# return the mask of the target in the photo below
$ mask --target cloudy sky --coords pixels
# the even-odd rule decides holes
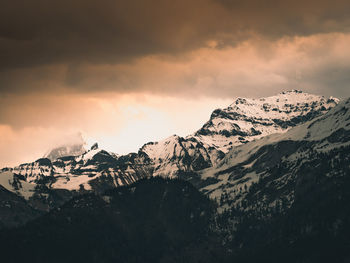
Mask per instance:
[[[243,0],[51,0],[3,0],[0,11],[0,166],[13,165],[38,158],[53,145],[61,144],[67,137],[80,131],[84,133],[90,143],[95,140],[105,149],[120,153],[135,151],[145,142],[162,139],[172,134],[186,135],[198,129],[208,118],[214,108],[227,106],[236,96],[253,97],[269,96],[288,89],[299,89],[312,93],[343,98],[350,96],[350,2],[346,0]]]

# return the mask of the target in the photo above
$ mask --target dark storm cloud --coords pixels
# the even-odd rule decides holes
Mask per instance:
[[[46,63],[55,63],[71,61],[88,61],[106,63],[112,63],[146,54],[164,52],[177,52],[203,45],[206,40],[213,39],[236,42],[250,32],[256,32],[268,36],[279,37],[285,35],[311,34],[320,32],[349,30],[349,22],[350,2],[341,0],[331,1],[315,1],[247,0],[243,1],[231,0],[193,0],[189,1],[181,0],[176,1],[164,0],[115,1],[111,0],[55,0],[51,1],[39,0],[8,0],[2,3],[0,11],[0,32],[1,68],[7,68],[13,66],[25,66]]]
[[[324,0],[308,0],[304,1],[296,0],[262,0],[264,1],[252,0],[245,1],[237,0],[219,0],[230,14],[235,16],[234,20],[242,30],[252,30],[266,36],[275,37],[279,37],[285,35],[308,35],[317,33],[336,32],[343,32],[349,30],[350,21],[349,16],[350,6],[350,2],[345,0],[338,0],[334,1]]]
[[[142,79],[134,79],[129,73],[125,75],[123,70],[115,72],[101,71],[94,72],[85,68],[86,64],[99,65],[132,64],[136,60],[146,55],[176,55],[208,45],[208,41],[216,40],[216,48],[233,46],[256,35],[272,40],[287,36],[298,36],[332,32],[348,32],[350,23],[349,15],[350,9],[350,1],[338,0],[333,1],[269,0],[247,0],[243,1],[233,0],[132,0],[126,1],[114,0],[51,0],[6,0],[1,3],[0,14],[0,93],[29,92],[55,90],[59,88],[82,91],[90,90],[113,89],[124,91],[128,89],[139,90],[138,86]],[[89,85],[79,85],[86,79],[90,79]],[[114,82],[119,85],[106,85]],[[94,80],[90,80],[92,75],[96,76]],[[193,79],[192,75],[184,78]]]
[[[184,48],[192,48],[215,31],[215,24],[211,25],[220,11],[220,7],[206,0],[198,1],[173,1],[165,0],[121,1],[103,0],[99,1],[85,0],[62,0],[58,1],[24,0],[12,0],[2,5],[0,13],[0,28],[1,68],[24,66],[46,63],[55,63],[71,61],[90,61],[98,63],[112,63],[149,53],[180,51]]]
[[[146,134],[162,134],[166,136],[175,132],[166,130],[173,125],[178,126],[184,135],[188,134],[189,128],[202,125],[218,101],[226,101],[222,106],[228,105],[234,96],[251,97],[270,96],[287,89],[300,89],[307,92],[329,96],[349,97],[350,55],[350,4],[348,0],[155,0],[2,0],[0,7],[0,165],[32,161],[66,133],[84,131],[105,141],[106,145],[116,145],[112,151],[118,152],[119,144],[132,145],[136,149],[146,141],[160,139],[148,138]],[[141,138],[132,142],[127,142],[131,138]]]

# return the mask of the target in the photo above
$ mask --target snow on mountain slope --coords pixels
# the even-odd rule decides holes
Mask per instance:
[[[296,176],[306,167],[303,166],[312,161],[318,162],[324,158],[328,161],[338,163],[337,154],[346,154],[350,155],[350,99],[339,104],[324,115],[305,123],[295,127],[282,134],[273,134],[237,147],[231,150],[217,166],[201,171],[201,180],[215,179],[214,183],[204,186],[202,190],[218,200],[227,199],[223,207],[229,203],[239,204],[243,200],[248,192],[250,186],[263,180],[268,181],[270,185],[274,185],[276,193],[280,189],[287,189],[287,184],[294,184]],[[289,187],[284,196],[289,203],[293,203],[294,193]],[[327,175],[334,173],[343,173],[334,166],[332,171],[327,171]],[[280,172],[273,172],[277,169]],[[328,160],[325,156],[329,156]]]
[[[44,185],[52,189],[64,189],[77,191],[88,190],[101,191],[107,187],[116,187],[133,183],[139,179],[150,175],[151,171],[149,165],[150,159],[146,156],[142,155],[132,154],[121,156],[99,149],[96,144],[87,152],[78,156],[67,156],[58,158],[53,161],[47,158],[42,158],[32,163],[21,164],[10,171],[27,181],[26,182],[38,185]]]
[[[6,189],[11,192],[15,193],[25,198],[25,199],[29,199],[35,192],[35,184],[32,184],[22,180],[17,179],[15,176],[11,171],[5,171],[0,173],[0,185],[1,185]]]
[[[202,128],[193,134],[186,137],[182,137],[174,135],[161,141],[147,143],[136,153],[121,156],[99,149],[97,143],[89,150],[83,149],[84,141],[81,135],[78,139],[71,140],[62,148],[56,148],[45,156],[49,158],[42,158],[34,162],[19,165],[11,170],[13,174],[36,186],[44,186],[48,189],[66,189],[70,191],[93,191],[100,192],[108,188],[131,184],[141,178],[153,176],[178,177],[187,180],[196,176],[198,171],[215,166],[215,169],[203,171],[202,180],[211,180],[211,186],[205,191],[212,192],[219,185],[212,185],[213,180],[224,185],[228,177],[224,181],[221,177],[213,176],[219,169],[224,169],[227,162],[232,166],[232,159],[245,161],[251,154],[253,150],[252,145],[256,145],[256,149],[270,141],[254,141],[259,138],[277,132],[283,133],[292,127],[296,126],[323,114],[338,103],[338,99],[326,98],[297,91],[289,91],[272,97],[257,99],[246,99],[238,98],[228,108],[215,110],[210,119]],[[224,154],[234,147],[225,159]],[[251,177],[257,180],[257,176],[252,173]],[[246,142],[253,141],[250,145]],[[267,136],[265,140],[269,140]]]
[[[139,152],[143,152],[153,160],[154,164],[154,168],[153,175],[156,176],[170,177],[170,178],[178,176],[182,173],[186,173],[203,169],[211,166],[223,157],[223,153],[221,151],[205,145],[200,141],[195,138],[187,137],[189,138],[184,138],[174,135],[166,139],[158,142],[154,142],[146,144],[141,148]]]
[[[331,108],[335,106],[339,101],[338,99],[331,97],[327,99],[322,96],[314,95],[295,90],[283,92],[275,96],[257,99],[238,98],[228,107],[224,109],[218,109],[214,111],[209,121],[199,130],[193,135],[199,140],[226,153],[233,147],[274,133],[281,133],[299,124],[312,119],[327,112]]]
[[[314,95],[295,90],[287,92],[284,92],[272,97],[257,99],[248,99],[238,98],[228,107],[224,109],[218,109],[213,112],[208,122],[199,130],[193,134],[183,138],[175,135],[161,141],[146,144],[139,150],[145,153],[154,161],[155,165],[154,175],[167,176],[174,177],[211,167],[217,164],[225,155],[232,148],[274,133],[282,133],[286,131],[290,128],[319,116],[325,113],[339,102],[337,98],[332,98],[327,99],[321,96]]]

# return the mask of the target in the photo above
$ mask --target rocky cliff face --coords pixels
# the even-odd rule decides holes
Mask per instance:
[[[175,262],[183,260],[190,262],[211,262],[221,257],[220,262],[345,262],[349,259],[350,209],[348,205],[350,201],[350,99],[339,102],[335,99],[318,98],[315,103],[310,103],[312,95],[295,91],[262,100],[244,101],[222,110],[216,110],[201,130],[187,137],[172,136],[162,141],[146,144],[136,153],[121,156],[93,147],[85,154],[57,158],[53,161],[45,158],[10,169],[4,169],[0,175],[0,227],[20,225],[35,218],[40,217],[21,228],[0,231],[6,254],[14,261],[23,262],[22,258],[31,252],[39,261],[56,258],[62,261],[66,255],[74,255],[78,261],[83,253],[86,259],[95,262],[131,259],[137,261],[136,255],[149,256],[150,262],[168,262],[168,255]],[[281,97],[305,99],[290,105],[279,105],[279,110],[267,111],[266,101],[280,102]],[[139,180],[155,176],[177,177],[192,183],[155,177],[150,180]],[[55,253],[58,246],[70,250],[69,254]],[[18,243],[29,253],[15,254]],[[88,245],[92,248],[88,254],[84,254]],[[42,217],[42,210],[52,209]],[[44,239],[45,249],[38,245]],[[209,201],[208,196],[218,202]]]
[[[307,183],[314,182],[328,178],[345,176],[350,172],[347,164],[350,158],[350,100],[346,100],[322,116],[297,126],[282,134],[273,134],[237,147],[229,152],[217,166],[201,171],[201,181],[213,177],[216,181],[212,184],[204,186],[202,190],[220,202],[222,209],[228,209],[232,207],[239,207],[245,210],[250,209],[258,209],[268,210],[282,204],[286,207],[290,207]]]
[[[267,135],[275,133],[282,133],[291,128],[312,119],[325,113],[340,101],[335,98],[325,98],[321,96],[314,95],[295,90],[287,92],[283,92],[275,96],[257,99],[237,98],[230,106],[224,109],[218,109],[213,112],[208,122],[199,130],[193,135],[204,142],[226,153],[230,149],[237,145],[261,138]]]
[[[208,122],[200,129],[193,134],[183,138],[175,135],[159,142],[148,143],[142,147],[140,151],[144,152],[154,161],[155,165],[154,175],[168,176],[172,177],[181,176],[185,173],[190,174],[194,171],[198,171],[216,165],[224,156],[229,150],[235,147],[274,133],[284,133],[289,129],[324,114],[338,104],[339,100],[335,98],[325,98],[321,96],[314,95],[295,90],[287,92],[283,92],[275,96],[257,99],[250,99],[238,98],[228,107],[224,109],[218,109],[213,112]]]
[[[295,126],[324,114],[337,104],[338,100],[334,98],[326,98],[297,91],[290,91],[271,97],[256,99],[249,99],[237,98],[228,108],[215,110],[206,124],[195,133],[186,137],[172,136],[162,141],[146,143],[138,152],[122,156],[99,149],[97,143],[89,150],[79,151],[83,149],[83,143],[76,147],[72,145],[53,149],[46,157],[31,163],[22,164],[6,171],[6,175],[0,174],[2,178],[10,178],[11,184],[6,183],[6,189],[22,196],[41,209],[47,210],[60,204],[67,198],[88,191],[99,193],[111,188],[132,184],[141,178],[159,176],[172,178],[177,177],[190,181],[201,188],[205,185],[209,186],[202,189],[214,196],[216,191],[221,192],[228,179],[222,179],[224,175],[228,177],[227,173],[217,174],[223,165],[234,154],[230,150],[242,151],[247,143],[274,133],[283,133]],[[251,174],[251,182],[258,180],[258,176]],[[239,188],[245,185],[241,182],[236,186]],[[242,159],[242,154],[234,160]],[[212,172],[211,167],[216,167]]]

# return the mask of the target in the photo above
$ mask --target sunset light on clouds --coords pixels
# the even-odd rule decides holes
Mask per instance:
[[[200,128],[215,108],[228,106],[235,97],[254,97],[269,96],[286,90],[298,89],[319,95],[343,97],[349,96],[350,64],[350,20],[348,16],[350,6],[347,1],[271,1],[235,1],[213,0],[177,1],[49,1],[21,1],[22,9],[16,9],[16,1],[6,1],[0,12],[0,152],[1,166],[13,165],[39,157],[55,143],[59,144],[62,137],[82,132],[91,143],[98,141],[104,148],[120,154],[138,150],[144,143],[161,139],[174,134],[187,135]]]

